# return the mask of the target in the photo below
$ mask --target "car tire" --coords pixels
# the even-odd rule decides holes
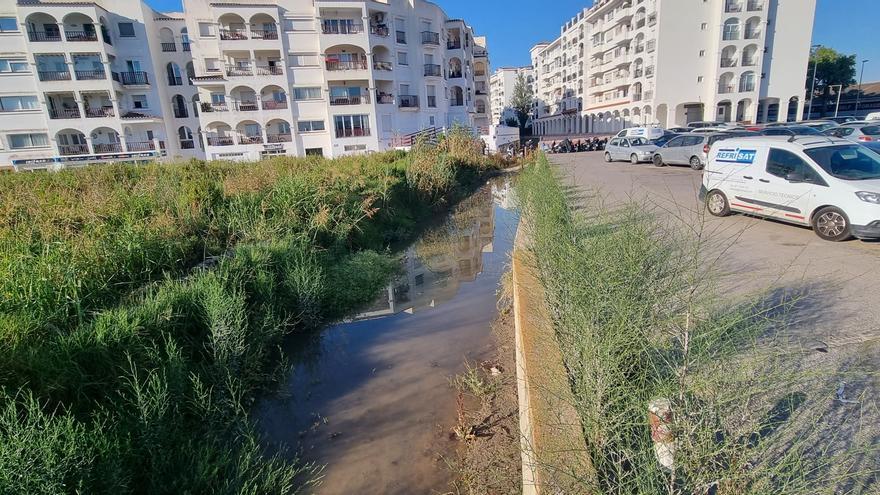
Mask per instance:
[[[689,162],[691,169],[699,171],[701,170],[705,167],[699,157],[695,156],[693,156],[694,157],[691,157]]]
[[[657,154],[655,154],[652,161],[655,167],[665,167],[666,165],[663,160],[661,155]]]
[[[834,242],[840,242],[848,240],[852,238],[851,225],[848,217],[843,211],[835,207],[826,207],[817,212],[813,217],[812,224],[815,233],[824,240]]]
[[[610,153],[609,152],[605,152],[604,157],[605,162],[609,163],[612,162],[612,157]]]
[[[731,213],[729,202],[726,196],[722,191],[714,190],[708,193],[705,200],[707,209],[711,215],[718,217],[725,217],[730,215]]]
[[[639,159],[637,155],[636,154],[632,154],[630,158],[630,163],[635,165],[639,163]]]

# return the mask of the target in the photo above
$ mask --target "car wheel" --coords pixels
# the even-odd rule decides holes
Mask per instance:
[[[851,230],[851,226],[848,218],[844,212],[838,208],[834,207],[828,207],[822,209],[814,215],[812,224],[815,232],[818,236],[824,240],[835,242],[839,242],[847,240],[852,237]]]
[[[729,216],[731,212],[729,203],[725,194],[720,191],[714,190],[706,196],[706,205],[710,214],[717,217],[724,217]]]
[[[612,157],[610,153],[608,152],[607,151],[604,155],[604,158],[605,162],[612,162]]]
[[[695,156],[692,156],[689,162],[691,168],[695,170],[701,170],[705,167],[699,157]]]
[[[636,154],[632,154],[630,158],[630,162],[633,164],[638,164],[639,162],[638,156]]]
[[[664,167],[665,165],[662,158],[659,154],[655,155],[654,154],[653,161],[652,159],[654,166],[659,167]]]

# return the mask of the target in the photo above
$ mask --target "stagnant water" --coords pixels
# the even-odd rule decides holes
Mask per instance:
[[[308,340],[290,341],[288,351],[295,361],[283,397],[263,399],[255,410],[257,423],[267,441],[297,449],[305,460],[325,465],[322,484],[314,492],[321,494],[423,494],[447,492],[450,475],[445,463],[456,446],[448,437],[456,418],[456,394],[449,379],[463,370],[465,362],[484,360],[492,348],[491,324],[496,317],[496,291],[509,259],[519,218],[511,207],[509,181],[497,178],[459,205],[443,224],[430,230],[404,252],[404,273],[386,289],[375,304],[352,321],[329,328]]]

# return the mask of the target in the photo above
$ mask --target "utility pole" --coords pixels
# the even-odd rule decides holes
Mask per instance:
[[[843,85],[833,85],[828,88],[833,90],[836,86],[838,89],[837,101],[835,109],[834,117],[838,117],[838,114],[841,97]],[[824,113],[824,108],[823,111]]]
[[[810,101],[807,120],[811,120],[812,112],[813,102],[815,95],[815,87],[817,71],[817,60],[814,60],[814,68],[812,80],[811,90],[810,97]],[[817,44],[818,45],[812,45],[813,53],[822,46]]]
[[[870,60],[862,60],[858,89],[857,94],[857,98],[855,108],[854,115],[855,117],[859,109],[861,92],[862,88],[862,84],[865,64]]]

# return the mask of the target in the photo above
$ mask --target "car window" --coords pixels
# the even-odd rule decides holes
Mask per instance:
[[[794,134],[793,132],[783,128],[770,128],[762,131],[762,134],[768,136],[792,135]]]
[[[619,145],[622,147],[630,147],[629,141],[625,139],[621,139]]]
[[[771,148],[767,163],[766,170],[769,174],[786,180],[790,174],[796,174],[804,177],[805,182],[818,183],[823,183],[821,177],[801,158],[795,154],[786,150],[777,149]]]
[[[609,146],[617,146],[619,142],[619,139],[615,138],[609,142]]]
[[[644,138],[632,138],[634,139],[630,139],[630,144],[633,146],[643,146],[648,144],[648,140]]]
[[[669,141],[666,145],[666,147],[677,147],[682,146],[685,139],[685,137],[679,136]]]
[[[876,136],[880,135],[880,126],[866,126],[868,127],[863,127],[861,130],[862,133],[869,136]]]
[[[685,142],[682,146],[693,146],[698,145],[703,143],[704,137],[702,136],[689,136],[691,137],[687,137]]]
[[[880,155],[855,144],[850,146],[833,146],[809,149],[804,152],[824,170],[833,176],[846,180],[871,180],[880,179]]]

